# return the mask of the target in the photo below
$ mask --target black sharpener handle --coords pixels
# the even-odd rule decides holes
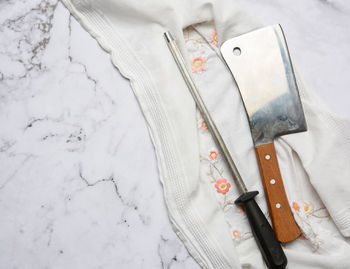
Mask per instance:
[[[241,194],[235,202],[237,205],[242,205],[245,211],[249,221],[253,234],[267,266],[271,269],[284,269],[287,264],[287,259],[280,243],[278,242],[273,230],[254,198],[258,193],[258,191],[252,191]]]

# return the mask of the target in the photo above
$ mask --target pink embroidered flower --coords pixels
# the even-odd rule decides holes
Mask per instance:
[[[218,39],[216,30],[212,30],[214,31],[210,34],[211,43],[213,43],[217,48],[218,46]]]
[[[216,188],[218,193],[226,194],[229,190],[231,186],[230,183],[228,183],[226,179],[222,178],[224,179],[221,179],[217,180],[216,184],[215,185]]]
[[[201,55],[200,57],[196,57],[192,59],[191,64],[192,70],[194,73],[198,73],[202,71],[204,71],[204,66],[206,62],[206,61]]]
[[[313,214],[314,210],[314,206],[309,200],[308,202],[304,202],[304,210],[307,214],[308,215]]]
[[[208,130],[208,127],[205,121],[203,119],[200,124],[200,128],[203,132],[204,131]]]
[[[235,239],[239,239],[241,236],[241,232],[237,230],[234,230],[233,233],[233,235]]]
[[[209,155],[209,159],[213,161],[217,159],[218,157],[218,153],[215,151],[210,151]]]
[[[293,202],[292,205],[292,206],[294,210],[299,212],[300,210],[300,208],[297,202]]]

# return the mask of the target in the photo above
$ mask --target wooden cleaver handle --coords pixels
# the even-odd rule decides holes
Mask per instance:
[[[259,145],[254,148],[256,152],[261,175],[262,176],[264,188],[274,230],[278,241],[285,243],[294,240],[300,236],[301,232],[293,216],[285,191],[276,155],[275,148],[273,143],[269,143],[267,144]]]

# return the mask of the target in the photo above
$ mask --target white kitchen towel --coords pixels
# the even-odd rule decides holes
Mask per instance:
[[[113,63],[130,82],[144,114],[155,148],[164,194],[173,228],[185,244],[191,254],[203,268],[264,268],[263,260],[252,236],[244,212],[232,204],[238,193],[205,125],[196,109],[194,102],[168,49],[163,37],[165,31],[170,30],[178,42],[192,72],[197,85],[249,189],[260,191],[258,202],[267,214],[261,181],[245,111],[237,89],[230,74],[221,57],[218,48],[225,40],[262,26],[252,18],[232,0],[216,0],[171,1],[155,0],[142,1],[130,0],[62,0],[75,17],[111,56]],[[299,88],[308,125],[308,132],[284,136],[277,139],[275,144],[286,191],[295,217],[303,232],[303,237],[283,246],[289,261],[288,268],[350,268],[348,257],[350,247],[345,237],[350,235],[350,127],[349,123],[332,114],[312,92],[307,91],[299,79]]]

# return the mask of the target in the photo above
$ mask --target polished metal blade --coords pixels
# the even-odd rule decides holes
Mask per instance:
[[[236,82],[242,97],[248,117],[254,144],[257,145],[273,142],[274,137],[291,133],[306,131],[306,123],[301,103],[293,69],[284,35],[280,25],[273,25],[256,30],[228,40],[221,47],[221,52]]]

